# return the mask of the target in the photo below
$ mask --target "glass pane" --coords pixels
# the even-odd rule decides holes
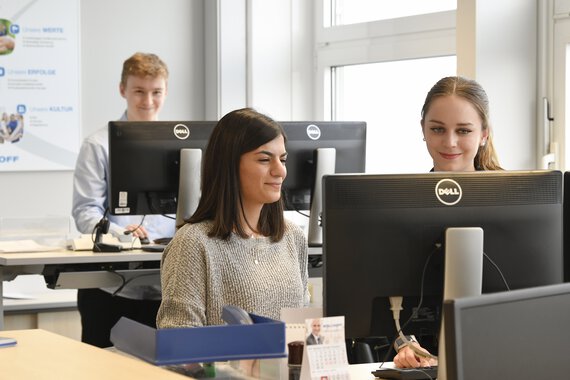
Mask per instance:
[[[563,166],[562,170],[570,170],[570,44],[567,44],[565,54],[565,73],[566,81],[564,84],[564,97],[565,101],[564,108],[564,120],[565,120],[563,128],[564,128],[565,141],[563,142],[564,146],[562,150],[565,154],[562,160]],[[548,168],[555,168],[555,165],[549,165]],[[551,161],[555,159],[554,156],[547,161]],[[551,135],[551,140],[553,137]]]
[[[331,1],[332,19],[332,25],[343,25],[389,19],[452,10],[456,9],[457,0],[399,0],[395,1],[367,0],[323,0],[325,3]],[[328,9],[325,5],[324,9]]]
[[[456,56],[428,58],[337,67],[334,70],[335,92],[333,96],[335,100],[333,120],[362,120],[367,122],[367,147],[366,172],[371,173],[395,173],[428,172],[432,167],[432,162],[424,143],[420,125],[421,111],[427,92],[440,78],[456,74]]]

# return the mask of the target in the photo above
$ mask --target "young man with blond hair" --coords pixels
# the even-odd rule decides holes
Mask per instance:
[[[164,237],[173,237],[175,230],[175,221],[161,215],[149,215],[144,218],[140,216],[121,216],[109,215],[108,211],[109,163],[108,126],[105,126],[85,139],[79,153],[74,174],[72,214],[79,232],[91,234],[99,221],[106,215],[110,223],[109,232],[118,236],[128,230],[135,237],[152,240]],[[100,347],[107,347],[112,345],[109,339],[111,328],[122,315],[154,327],[157,313],[161,298],[159,286],[140,286],[128,284],[117,293],[115,288],[103,289],[78,289],[78,308],[81,315],[82,327],[82,341]],[[167,94],[168,67],[156,54],[136,53],[124,61],[119,88],[120,95],[126,100],[127,107],[120,120],[125,121],[153,121],[157,120]]]

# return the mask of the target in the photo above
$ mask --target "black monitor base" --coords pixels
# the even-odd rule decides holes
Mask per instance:
[[[114,245],[102,243],[95,243],[93,247],[93,252],[120,252],[122,249],[122,247],[118,245]]]

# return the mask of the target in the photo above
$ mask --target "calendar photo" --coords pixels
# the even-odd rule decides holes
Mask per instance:
[[[305,341],[306,345],[329,344],[344,343],[344,317],[328,317],[324,318],[314,318],[306,320],[306,327],[307,335]]]

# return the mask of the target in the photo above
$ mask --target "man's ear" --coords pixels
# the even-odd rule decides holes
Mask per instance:
[[[124,98],[126,97],[125,94],[125,87],[121,82],[119,85],[119,90],[122,97]]]

